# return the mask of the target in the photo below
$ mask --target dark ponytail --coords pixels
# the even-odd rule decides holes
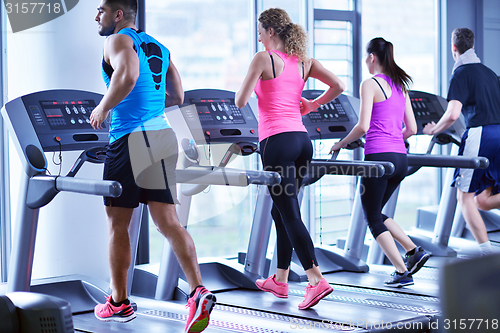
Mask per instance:
[[[404,91],[410,91],[410,85],[413,81],[411,77],[401,68],[396,64],[394,60],[393,49],[393,44],[380,37],[378,37],[371,40],[368,44],[367,49],[367,53],[369,54],[373,53],[378,58],[379,62],[382,67],[385,74],[390,77],[397,87]]]

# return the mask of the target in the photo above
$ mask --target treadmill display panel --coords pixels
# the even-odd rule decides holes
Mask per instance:
[[[6,104],[6,112],[11,114],[10,118],[15,129],[19,130],[18,137],[21,132],[32,132],[31,142],[39,142],[41,149],[46,152],[53,151],[82,150],[99,146],[104,146],[109,143],[108,133],[110,118],[110,114],[102,124],[100,129],[93,129],[90,123],[90,116],[92,112],[102,99],[102,94],[79,90],[71,90],[58,89],[35,92],[15,99]]]
[[[447,108],[448,103],[446,99],[440,96],[419,91],[409,91],[409,96],[417,125],[417,135],[423,134],[423,129],[425,125],[431,122],[437,123],[442,116]],[[445,132],[461,137],[465,130],[465,126],[462,114],[459,119],[453,123],[453,125],[448,129]]]
[[[410,98],[415,117],[418,121],[419,120],[438,121],[440,117],[435,106],[429,98],[420,96],[418,97],[414,97]]]
[[[342,94],[335,99],[310,112],[302,117],[303,123],[306,128],[311,139],[331,139],[342,138],[347,135],[357,122],[357,111],[359,107],[359,99]],[[307,99],[312,100],[323,94],[323,90],[304,90],[301,96]]]
[[[46,121],[52,129],[56,130],[61,129],[74,129],[91,128],[89,117],[96,105],[94,100],[59,101],[53,100],[41,100],[40,104],[42,112],[41,113],[37,106],[30,105],[30,110],[36,124],[40,125],[44,125]],[[101,127],[106,127],[106,123],[104,122]]]
[[[218,125],[241,124],[246,124],[249,116],[244,108],[240,109],[234,104],[234,100],[230,99],[190,99],[190,103],[195,105],[197,110],[199,120],[202,125]]]
[[[337,98],[332,101],[323,105],[316,110],[312,111],[307,115],[312,123],[316,123],[333,122],[349,122],[349,118],[344,108]]]

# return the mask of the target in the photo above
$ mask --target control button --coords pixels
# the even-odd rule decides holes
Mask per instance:
[[[79,112],[77,107],[75,106],[73,106],[73,110],[75,114],[78,114]]]
[[[251,129],[250,132],[251,134],[255,134],[255,130]]]
[[[67,114],[71,114],[71,111],[67,105],[65,108],[65,109],[67,113]]]
[[[83,119],[79,118],[78,121],[79,124],[83,124],[84,120],[83,122]]]
[[[71,118],[70,122],[72,123],[70,124],[76,124],[76,122],[74,118]]]
[[[217,105],[217,106],[220,111],[223,111],[221,106],[218,102]]]
[[[82,114],[86,114],[86,109],[82,106],[81,105],[80,109],[82,113]]]
[[[213,105],[215,104],[211,104],[211,109],[212,107],[213,111],[216,111],[216,107]]]
[[[216,116],[217,121],[218,120],[221,120],[221,117],[220,116]]]

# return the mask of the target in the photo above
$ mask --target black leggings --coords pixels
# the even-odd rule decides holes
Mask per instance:
[[[297,194],[303,179],[307,172],[307,168],[312,158],[313,150],[310,138],[306,132],[284,132],[265,139],[260,142],[260,149],[264,170],[278,172],[281,177],[281,184],[269,187],[269,191],[273,201],[272,216],[275,222],[277,237],[277,256],[278,260],[277,267],[281,269],[288,269],[291,261],[293,248],[294,249],[305,271],[306,270],[318,265],[316,260],[313,242],[307,229],[302,221]]]
[[[405,177],[407,173],[408,163],[406,154],[398,153],[377,153],[365,155],[365,161],[385,161],[392,162],[396,168],[392,175],[385,175],[380,178],[361,178],[361,201],[366,220],[373,236],[376,238],[382,233],[388,230],[384,223],[388,217],[382,213],[382,209],[398,186]]]

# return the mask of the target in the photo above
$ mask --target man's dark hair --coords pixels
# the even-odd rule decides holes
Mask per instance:
[[[136,18],[138,8],[137,4],[137,0],[106,0],[106,5],[110,7],[113,11],[120,10],[122,10],[124,14],[124,19],[129,20],[135,21],[135,16]]]
[[[466,28],[458,28],[453,31],[452,36],[452,43],[456,46],[459,53],[462,54],[473,47],[474,45],[474,34],[470,29]]]

